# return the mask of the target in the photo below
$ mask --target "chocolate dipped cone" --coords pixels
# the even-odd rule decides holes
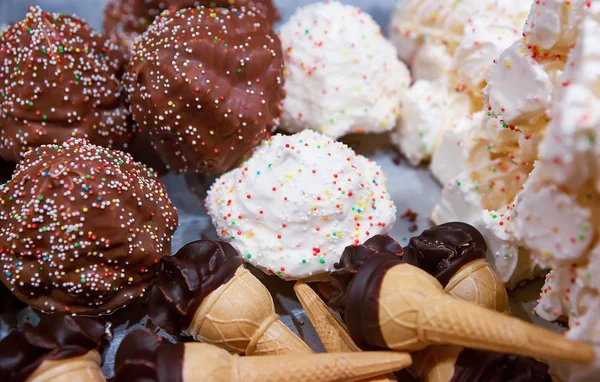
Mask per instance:
[[[75,381],[98,382],[105,382],[106,380],[100,367],[100,355],[97,351],[93,350],[81,356],[60,360],[46,360],[42,362],[29,378],[25,382],[70,382]]]
[[[488,382],[492,381],[513,382],[527,381],[532,382],[551,382],[553,379],[549,372],[549,366],[530,357],[468,349],[457,346],[447,345],[438,345],[414,354],[415,362],[412,369],[423,382]]]
[[[220,346],[231,352],[249,355],[312,353],[312,350],[281,321],[275,311],[273,300],[268,290],[257,278],[244,268],[236,250],[229,243],[201,240],[189,244],[180,249],[174,256],[163,258],[157,282],[151,293],[150,317],[156,325],[173,335],[190,335],[197,340]]]
[[[360,352],[362,351],[353,341],[345,325],[331,310],[312,288],[303,282],[297,282],[294,287],[295,293],[308,316],[324,347],[328,353],[345,352]],[[369,381],[395,381],[396,379],[390,376],[379,376],[369,379]]]
[[[332,297],[329,305],[343,311],[352,338],[360,347],[373,346],[401,351],[417,351],[434,344],[449,344],[478,349],[523,355],[544,359],[551,359],[585,363],[591,362],[595,355],[593,347],[586,343],[568,340],[560,335],[506,315],[483,308],[472,303],[455,298],[444,291],[441,284],[432,276],[419,268],[403,262],[403,258],[392,252],[382,250],[376,256],[368,255],[363,246],[352,246],[346,248],[337,267],[338,271],[331,273],[332,280],[339,290]]]
[[[196,381],[211,382],[235,382],[272,381],[303,382],[354,381],[375,375],[401,369],[410,365],[412,361],[409,354],[388,352],[343,353],[295,355],[285,355],[254,357],[242,357],[231,355],[224,350],[212,345],[196,343],[172,344],[145,329],[141,329],[131,333],[125,339],[117,352],[115,364],[115,382],[130,381],[132,376],[143,376],[158,382],[169,382],[175,380],[186,382]]]
[[[97,382],[106,381],[100,369],[100,355],[98,349],[104,341],[105,331],[105,325],[90,318],[84,318],[56,315],[43,315],[39,324],[35,327],[28,323],[24,326],[23,331],[13,331],[0,342],[0,381],[54,382],[83,381]]]
[[[419,267],[436,278],[448,293],[454,296],[486,308],[504,312],[508,310],[508,296],[504,285],[489,263],[485,261],[487,246],[483,237],[477,229],[465,223],[457,222],[452,222],[428,229],[418,236],[411,239],[408,245],[404,248],[403,259],[406,263]]]

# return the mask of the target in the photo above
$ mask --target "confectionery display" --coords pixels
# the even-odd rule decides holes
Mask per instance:
[[[396,219],[396,209],[386,189],[386,176],[377,164],[354,152],[350,147],[311,130],[287,136],[277,135],[262,143],[250,159],[237,168],[217,179],[209,191],[206,200],[207,210],[221,238],[229,242],[238,250],[245,261],[269,273],[287,279],[326,278],[346,246],[350,244],[357,244],[374,235],[389,232]]]
[[[103,23],[105,32],[114,40],[125,46],[131,47],[134,43],[135,39],[146,31],[152,23],[162,12],[200,6],[215,7],[246,7],[252,9],[266,17],[269,23],[273,23],[279,20],[279,13],[272,0],[109,0],[105,5]]]
[[[430,347],[420,352],[413,353],[414,363],[413,368],[421,380],[433,382],[464,381],[509,381],[513,380],[542,381],[551,381],[548,366],[531,358],[462,348],[459,346],[440,345]],[[376,256],[381,252],[398,255],[404,261],[412,263],[431,272],[436,272],[436,278],[441,281],[450,277],[452,272],[457,272],[459,268],[450,263],[445,266],[431,267],[440,259],[454,259],[478,257],[472,254],[479,252],[484,244],[480,233],[472,227],[462,223],[451,223],[424,231],[422,235],[413,238],[408,246],[404,249],[394,240],[387,236],[378,236],[366,242],[360,250],[361,256]],[[359,347],[354,343],[345,325],[331,311],[320,298],[307,284],[297,283],[294,289],[316,330],[327,352],[348,351],[360,351]],[[480,303],[476,293],[468,293],[459,297],[465,300]],[[478,291],[477,282],[464,283],[464,290]],[[476,273],[469,273],[463,279],[474,281],[478,279]],[[505,296],[500,298],[499,304],[493,304],[502,310]],[[452,246],[470,237],[469,244]],[[382,376],[378,380],[386,381],[388,377]]]
[[[36,326],[26,323],[22,331],[11,331],[0,343],[0,380],[5,381],[52,382],[81,381],[100,382],[105,381],[100,365],[100,356],[99,349],[106,339],[105,325],[92,319],[57,315],[47,315],[42,317],[40,323]]]
[[[384,38],[379,26],[371,17],[357,8],[334,1],[309,5],[300,9],[281,27],[280,36],[286,59],[285,89],[287,94],[284,104],[282,123],[283,128],[294,132],[306,129],[312,129],[336,139],[350,133],[383,132],[392,130],[395,126],[403,93],[410,85],[411,77],[406,65],[397,58],[397,53],[392,44]]]
[[[95,31],[84,21],[74,16],[47,13],[38,7],[32,6],[23,21],[19,21],[0,33],[0,155],[4,160],[16,162],[29,150],[45,144],[61,144],[70,138],[85,138],[94,144],[109,148],[125,148],[133,136],[134,130],[120,81],[126,62],[125,55],[118,45]]]
[[[189,335],[200,341],[218,345],[234,353],[250,355],[266,355],[312,353],[311,349],[286,326],[280,321],[275,309],[272,297],[264,285],[242,265],[242,261],[236,250],[229,243],[200,240],[186,245],[173,256],[162,259],[157,282],[150,295],[149,314],[153,322],[162,329],[174,335],[184,334]]]
[[[331,382],[338,381],[356,381],[390,371],[401,369],[411,364],[411,356],[406,353],[384,352],[372,352],[359,354],[345,353],[304,355],[300,357],[294,355],[250,357],[240,357],[229,353],[212,345],[196,343],[172,344],[148,330],[140,329],[129,334],[125,339],[117,351],[115,368],[116,372],[114,380],[118,382],[144,377],[146,381],[166,382],[177,381],[204,381],[208,382],[227,381],[239,382],[244,381],[290,381],[294,382],[313,381]]]
[[[597,282],[600,180],[598,154],[600,51],[600,0],[396,0],[372,2],[249,0],[108,0],[86,4],[64,0],[45,13],[35,3],[0,15],[0,382],[124,381],[128,382],[245,381],[575,382],[600,380],[600,286]]]
[[[596,16],[600,5],[595,1],[558,1],[534,2],[523,30],[523,36],[504,51],[486,77],[486,86],[482,93],[486,111],[482,123],[469,134],[473,139],[473,149],[469,154],[473,159],[460,174],[446,183],[440,204],[431,216],[436,223],[452,220],[466,221],[481,230],[490,248],[488,259],[507,286],[514,287],[521,281],[545,274],[546,269],[551,268],[535,312],[546,320],[569,319],[568,337],[585,340],[598,339],[598,314],[599,288],[593,276],[596,259],[597,196],[595,146],[596,138],[595,75],[597,71]]]
[[[343,312],[352,338],[360,347],[373,347],[403,351],[418,351],[435,344],[452,344],[484,350],[503,352],[546,359],[565,360],[577,363],[589,363],[594,360],[595,352],[592,345],[582,342],[571,341],[558,334],[535,326],[526,322],[454,297],[444,291],[440,282],[423,270],[406,262],[396,253],[387,250],[388,242],[375,238],[361,246],[349,246],[344,252],[335,272],[331,274],[332,281],[339,289],[331,296],[330,305]]]
[[[82,139],[74,139],[59,145],[41,146],[27,154],[17,168],[13,179],[0,187],[0,279],[19,299],[42,311],[92,315],[111,312],[128,304],[150,286],[158,268],[157,264],[162,255],[169,255],[171,237],[178,224],[177,210],[171,203],[164,189],[152,171],[137,163],[127,154],[93,145]]]
[[[139,126],[149,133],[157,150],[171,170],[178,172],[190,171],[201,172],[224,172],[235,166],[244,154],[263,140],[279,122],[284,94],[283,89],[283,53],[278,37],[264,17],[249,8],[232,9],[199,7],[163,14],[154,22],[133,48],[133,54],[125,77],[126,87],[130,97],[132,116]]]

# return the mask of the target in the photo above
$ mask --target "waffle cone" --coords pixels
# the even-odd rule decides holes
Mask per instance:
[[[355,344],[350,335],[347,328],[338,316],[333,313],[330,309],[312,288],[302,281],[295,284],[294,289],[297,297],[307,314],[324,347],[328,353],[347,352],[361,352],[362,350]],[[380,381],[396,381],[393,377],[385,375],[374,377],[367,380],[371,382]]]
[[[68,382],[75,381],[98,382],[105,382],[105,378],[100,367],[100,355],[97,351],[93,350],[82,356],[60,360],[46,360],[42,362],[34,372],[27,378],[26,382]]]
[[[309,354],[299,357],[295,355],[286,355],[255,357],[242,357],[229,355],[226,351],[207,344],[193,343],[187,343],[185,346],[183,368],[183,381],[226,382],[273,382],[277,381],[294,382],[307,382],[354,381],[376,375],[401,369],[410,366],[412,361],[410,355],[406,353],[388,352],[343,353]]]
[[[488,309],[504,312],[508,310],[508,297],[505,286],[492,268],[490,264],[483,259],[478,259],[463,266],[450,280],[444,290],[453,296],[471,302]]]
[[[421,351],[412,354],[414,362],[413,366],[413,370],[423,382],[450,382],[455,372],[455,364],[463,348],[459,346],[447,345],[438,345],[429,347]]]
[[[341,352],[357,352],[361,350],[353,341],[344,323],[336,316],[311,287],[301,281],[294,285],[294,290],[299,301],[306,312],[326,351],[330,353]]]
[[[190,326],[186,332],[191,335],[197,340],[220,346],[231,352],[249,355],[263,355],[312,353],[311,349],[305,343],[280,321],[279,317],[275,312],[274,304],[269,291],[258,279],[241,265],[232,279],[207,296],[197,310]]]
[[[407,264],[400,264],[388,270],[383,279],[379,299],[379,325],[383,339],[389,348],[401,351],[411,351],[420,350],[431,344],[449,344],[478,349],[523,355],[545,360],[550,359],[584,363],[593,362],[595,355],[593,347],[586,343],[569,340],[558,334],[504,314],[486,309],[469,302],[458,299],[444,292],[436,279],[418,268]]]

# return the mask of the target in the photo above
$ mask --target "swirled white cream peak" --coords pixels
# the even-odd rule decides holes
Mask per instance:
[[[280,36],[286,61],[285,84],[286,95],[282,119],[282,128],[296,132],[305,129],[313,129],[334,138],[353,133],[389,131],[395,127],[402,95],[412,81],[407,67],[397,56],[396,49],[383,35],[379,26],[371,17],[358,8],[332,1],[325,3],[317,3],[298,9],[286,24],[281,27]]]
[[[346,246],[361,243],[372,236],[389,232],[396,219],[396,209],[386,189],[386,176],[376,163],[356,153],[348,146],[311,130],[306,130],[292,135],[276,135],[261,144],[247,162],[217,179],[209,191],[206,200],[206,208],[220,237],[229,242],[238,250],[243,259],[269,274],[274,274],[285,279],[303,279],[324,277],[331,272]]]

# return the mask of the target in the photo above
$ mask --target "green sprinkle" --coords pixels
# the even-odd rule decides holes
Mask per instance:
[[[39,195],[38,200],[42,201],[44,198],[44,196],[40,196]]]
[[[307,262],[304,258],[302,261],[303,264],[306,264]]]
[[[318,261],[322,264],[326,263],[324,262],[326,261],[322,258]]]
[[[253,258],[251,257],[253,256],[249,253],[245,256],[249,259]]]

